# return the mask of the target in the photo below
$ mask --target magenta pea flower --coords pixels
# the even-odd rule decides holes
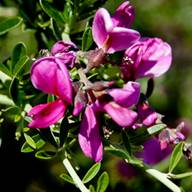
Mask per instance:
[[[161,132],[159,135],[159,139],[158,137],[160,144],[160,146],[162,150],[167,148],[170,145],[168,144],[173,144],[175,145],[179,143],[181,141],[185,140],[185,136],[182,134],[180,129],[182,128],[178,127],[176,128],[167,128],[162,131]]]
[[[165,148],[167,149],[162,150],[158,139],[154,137],[153,137],[145,141],[143,145],[144,147],[143,151],[138,153],[136,157],[143,158],[143,162],[149,165],[154,165],[165,159],[171,154],[172,150],[170,147]]]
[[[102,160],[103,152],[103,147],[102,140],[100,134],[100,130],[99,121],[96,110],[94,108],[96,107],[93,105],[88,105],[85,110],[84,116],[82,122],[80,126],[80,131],[78,135],[78,138],[80,146],[84,154],[88,157],[92,158],[95,162],[99,162]]]
[[[129,80],[135,80],[142,77],[158,77],[167,72],[171,65],[172,59],[172,51],[170,45],[167,43],[158,38],[141,38],[141,39],[131,46],[125,51],[125,55],[122,62],[121,67],[121,71],[124,79],[128,81]]]
[[[129,83],[125,84],[123,88],[116,88],[108,90],[108,92],[109,96],[113,99],[100,103],[100,104],[105,112],[109,114],[114,121],[119,125],[123,127],[128,127],[134,124],[138,116],[136,112],[130,109],[129,108],[137,104],[139,99],[140,93],[140,87],[139,83],[135,82],[127,82]]]
[[[138,104],[137,107],[138,116],[143,126],[144,125],[148,127],[149,127],[155,124],[158,118],[158,115],[156,111],[155,113],[155,110],[151,107],[150,106],[146,101],[143,102]]]
[[[85,110],[78,137],[80,146],[82,150],[85,155],[91,158],[95,161],[98,162],[102,160],[103,153],[102,140],[100,135],[99,116],[104,112],[108,114],[119,126],[126,127],[133,125],[137,119],[137,113],[128,108],[138,103],[140,92],[140,87],[138,83],[134,82],[128,82],[123,88],[119,88],[113,89],[108,90],[108,95],[104,95],[102,98],[98,98],[95,102],[87,106]]]
[[[135,16],[135,11],[133,7],[130,3],[129,1],[126,1],[120,5],[116,10],[112,17],[112,19],[114,26],[129,28],[130,28],[134,20]]]
[[[29,125],[29,127],[34,128],[46,128],[60,120],[64,116],[67,106],[72,103],[72,97],[73,99],[72,90],[72,85],[69,73],[66,66],[67,65],[73,64],[73,58],[72,61],[70,55],[68,59],[64,51],[65,50],[59,49],[64,47],[64,42],[57,43],[53,46],[52,51],[53,56],[44,57],[39,59],[34,62],[31,68],[31,81],[34,87],[44,92],[44,93],[51,94],[57,97],[55,101],[48,103],[38,105],[34,107],[29,111],[28,115],[32,118],[32,122]],[[68,53],[66,49],[66,54]]]
[[[72,42],[66,41],[59,41],[57,42],[53,45],[51,50],[51,54],[57,58],[61,59],[64,64],[65,62],[65,65],[69,68],[73,68],[75,63],[76,57],[76,53],[77,49],[76,45]]]
[[[46,57],[39,59],[33,63],[31,70],[31,80],[34,87],[44,92],[45,93],[52,94],[69,103],[73,102],[72,101],[72,87],[70,77],[67,69],[64,63],[61,62],[61,60],[56,58],[52,56],[48,57]]]
[[[48,103],[44,104],[40,104],[32,108],[28,114],[33,119],[32,121],[28,126],[32,128],[46,128],[60,120],[60,119],[64,116],[67,105],[60,99],[56,99],[58,100]]]
[[[140,36],[139,32],[129,28],[133,21],[134,17],[134,12],[133,7],[128,3],[130,2],[125,2],[121,5],[120,5],[113,16],[111,16],[105,8],[100,8],[96,13],[93,22],[92,30],[93,36],[93,38],[98,47],[103,49],[103,51],[109,53],[113,53],[117,51],[121,51],[128,48],[130,45],[137,41],[140,37]]]

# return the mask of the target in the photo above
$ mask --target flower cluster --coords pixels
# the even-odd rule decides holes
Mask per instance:
[[[79,52],[75,43],[64,41],[60,41],[54,44],[49,55],[36,60],[33,64],[31,70],[31,80],[34,87],[48,94],[54,95],[56,99],[52,102],[38,105],[32,108],[28,114],[33,120],[28,126],[32,128],[46,128],[56,123],[63,117],[70,104],[73,110],[70,112],[74,116],[78,116],[82,113],[82,118],[79,129],[78,138],[80,146],[84,154],[97,162],[101,161],[103,156],[103,148],[101,131],[102,123],[100,120],[103,114],[107,114],[108,118],[110,118],[119,126],[123,128],[138,128],[142,126],[149,127],[155,124],[159,117],[157,113],[151,108],[145,96],[140,90],[140,85],[136,80],[143,77],[152,78],[157,77],[165,73],[170,67],[172,59],[172,53],[170,45],[159,38],[141,37],[139,32],[130,28],[134,20],[135,14],[133,6],[127,1],[118,7],[112,16],[106,9],[101,8],[97,11],[93,20],[92,33],[93,39],[97,46],[96,50],[91,50],[84,54],[87,59],[86,68],[83,69],[78,58]],[[117,63],[121,72],[121,77],[125,84],[121,87],[116,86],[116,82],[99,81],[91,82],[88,79],[89,72],[92,68],[101,66],[104,62],[108,54],[112,54],[121,51],[125,52],[120,64]],[[75,80],[70,77],[70,69],[77,67],[79,75],[79,80]]]

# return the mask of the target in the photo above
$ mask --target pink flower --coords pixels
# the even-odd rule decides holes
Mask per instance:
[[[116,88],[108,90],[108,93],[112,100],[108,99],[101,102],[100,103],[100,104],[103,110],[110,115],[113,120],[119,125],[123,127],[128,127],[134,124],[137,118],[137,113],[129,108],[130,107],[137,104],[140,94],[140,87],[139,83],[133,82],[127,82],[129,83],[125,84],[123,88]]]
[[[94,109],[94,105],[89,105],[91,106],[87,106],[80,128],[80,133],[79,131],[78,137],[79,143],[82,150],[85,155],[91,158],[96,162],[100,162],[102,160],[103,152],[103,147],[101,138],[100,134],[99,125],[99,120]]]
[[[85,112],[80,128],[79,136],[78,137],[81,148],[84,154],[97,162],[102,160],[102,142],[100,134],[99,125],[99,115],[104,112],[108,113],[115,122],[119,125],[123,127],[127,127],[133,125],[137,119],[137,113],[132,110],[127,108],[137,104],[139,98],[140,92],[140,87],[138,83],[134,82],[128,82],[123,88],[119,88],[108,90],[108,94],[104,95],[99,98],[93,103],[86,107]]]
[[[170,145],[168,144],[172,144],[176,145],[177,144],[181,141],[185,140],[185,136],[181,133],[181,131],[179,127],[175,128],[167,128],[160,132],[162,133],[159,134],[159,138],[160,146],[162,150],[167,148]]]
[[[53,46],[51,50],[51,54],[57,58],[61,59],[64,64],[65,62],[65,65],[69,68],[73,68],[75,63],[76,57],[76,52],[77,48],[75,44],[71,42],[65,41],[59,41],[57,42],[53,45]]]
[[[154,125],[158,118],[158,114],[156,113],[154,109],[151,108],[147,102],[142,102],[144,103],[139,103],[137,107],[137,110],[139,118],[143,126],[144,125],[148,127],[152,126],[153,125]]]
[[[52,51],[52,56],[44,57],[39,59],[34,62],[31,68],[31,80],[34,87],[48,94],[53,94],[51,95],[57,96],[58,100],[48,103],[44,104],[40,104],[34,107],[29,111],[28,116],[32,117],[32,121],[29,125],[29,127],[34,128],[46,128],[60,120],[64,116],[67,106],[72,103],[72,86],[70,76],[68,71],[66,65],[73,65],[74,60],[75,56],[71,58],[70,47],[74,48],[73,44],[62,42],[64,41],[59,41],[53,46]]]
[[[129,1],[126,1],[120,5],[116,10],[113,16],[112,17],[113,24],[116,26],[128,28],[130,28],[134,20],[135,16],[135,11],[133,7],[130,3]]]
[[[159,142],[157,138],[153,137],[144,142],[144,150],[138,153],[137,156],[138,157],[143,158],[144,163],[148,164],[149,165],[154,165],[158,163],[166,158],[171,154],[172,150],[170,147],[165,148],[167,149],[162,150]]]
[[[44,104],[40,104],[32,108],[28,114],[33,120],[28,126],[31,128],[46,128],[60,120],[64,115],[67,105],[61,99],[57,99],[56,101]]]
[[[123,4],[119,6],[114,15],[114,16],[111,17],[107,10],[103,8],[100,8],[96,13],[93,22],[92,30],[93,36],[93,38],[98,47],[103,49],[104,51],[105,52],[110,53],[114,53],[114,52],[123,50],[127,48],[136,41],[140,38],[140,33],[136,31],[129,28],[134,18],[134,12],[133,7],[128,3],[130,2],[124,2]]]
[[[123,77],[126,80],[134,80],[143,77],[157,77],[167,72],[171,65],[172,57],[172,53],[171,48],[168,43],[162,41],[161,39],[157,38],[142,38],[134,44],[128,48],[125,52],[125,56],[121,65],[121,69]]]
[[[46,57],[36,60],[33,64],[31,70],[31,80],[34,87],[44,92],[45,93],[51,94],[57,96],[61,99],[69,103],[73,102],[72,101],[72,87],[70,77],[67,69],[64,62],[63,64],[60,59],[53,57],[55,56],[49,56],[51,57]]]

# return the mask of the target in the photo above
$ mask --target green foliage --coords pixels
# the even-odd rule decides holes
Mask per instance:
[[[54,8],[53,9],[53,5],[52,5],[45,0],[40,0],[40,4],[43,10],[52,18],[57,22],[64,23],[65,20],[64,19],[61,12],[60,12]]]
[[[82,49],[83,51],[87,51],[89,49],[93,42],[92,35],[92,31],[91,27],[86,27],[82,37]]]
[[[97,163],[95,164],[89,169],[85,175],[82,180],[83,183],[87,183],[93,179],[97,174],[99,172],[101,165],[100,163]]]
[[[60,176],[60,178],[64,180],[65,181],[70,182],[68,183],[74,184],[74,182],[72,178],[68,175],[64,173],[63,172]]]
[[[12,17],[14,18],[10,18],[5,20],[0,23],[0,35],[2,35],[10,31],[11,30],[12,30],[20,25],[22,21],[22,18],[18,17]]]
[[[37,150],[38,150],[42,148],[45,144],[45,141],[41,138],[39,134],[37,134],[31,137],[29,135],[25,134],[24,134],[26,141],[21,148],[21,152],[26,153],[33,152],[35,148]]]
[[[179,143],[175,146],[174,151],[173,151],[170,159],[169,168],[169,172],[171,173],[175,168],[181,159],[183,155],[183,147],[184,143],[182,142]]]
[[[152,135],[156,134],[166,128],[168,126],[165,124],[156,124],[156,125],[149,127],[147,130],[150,135]]]
[[[41,151],[37,151],[35,154],[35,157],[43,160],[49,160],[53,159],[56,155],[56,152],[52,151],[39,150]]]
[[[127,152],[125,150],[113,147],[105,147],[105,151],[108,152],[109,152],[113,155],[119,157],[123,159],[129,163],[140,167],[143,167],[142,161],[141,160],[137,158],[132,155],[131,155]]]
[[[96,192],[105,192],[105,189],[106,191],[108,184],[109,186],[109,177],[107,172],[103,172],[99,178],[97,182],[97,187]]]

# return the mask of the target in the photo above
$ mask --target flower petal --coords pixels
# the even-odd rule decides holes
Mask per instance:
[[[74,52],[78,49],[77,48],[75,44],[69,41],[58,41],[58,42],[54,44],[51,50],[52,55],[62,60],[62,61],[67,67],[72,68],[73,68],[75,63],[76,57],[76,52]]]
[[[136,68],[135,74],[136,78],[143,77],[157,77],[167,72],[171,65],[172,59],[172,51],[170,45],[167,43],[158,38],[145,38],[140,41],[144,44],[143,48],[142,59],[139,64]]]
[[[100,8],[96,13],[93,22],[92,30],[93,36],[93,38],[98,47],[101,48],[106,40],[108,36],[108,33],[113,29],[113,25],[112,20],[110,16],[110,15],[106,9],[102,8]]]
[[[137,119],[137,113],[133,111],[128,109],[128,108],[121,107],[121,106],[112,101],[113,102],[109,102],[103,105],[103,108],[111,117],[117,124],[123,127],[127,127],[133,125]]]
[[[87,103],[87,99],[86,94],[83,94],[85,93],[81,90],[78,90],[78,91],[74,99],[74,104],[73,113],[72,111],[73,116],[78,116],[85,107]]]
[[[157,77],[163,74],[170,68],[172,59],[172,53],[171,48],[168,43],[162,41],[161,39],[157,38],[142,38],[142,39],[130,47],[126,50],[125,55],[133,61],[135,77],[136,79],[142,77]]]
[[[123,107],[127,107],[127,108],[132,106],[133,105],[137,104],[139,99],[140,93],[140,87],[139,83],[135,82],[132,82],[130,81],[126,84],[125,84],[123,88],[119,88],[113,89],[108,90],[108,94],[113,97],[113,98],[115,102]]]
[[[54,57],[46,57],[39,59],[33,63],[31,70],[31,80],[34,87],[46,93],[52,94],[58,96],[65,101],[69,103],[73,102],[72,101],[72,87],[70,77],[66,67],[61,61],[62,60],[57,59]]]
[[[128,48],[131,44],[135,43],[140,37],[140,33],[135,30],[125,28],[121,27],[116,27],[110,32],[109,37],[107,44],[108,50],[107,52],[109,53],[113,53],[117,51],[121,51]]]
[[[46,128],[60,120],[64,115],[66,108],[66,102],[65,104],[62,100],[58,99],[56,101],[44,104],[40,104],[34,107],[29,111],[28,115],[31,117],[32,117],[32,121],[28,126],[31,128]]]
[[[77,48],[75,44],[73,42],[69,41],[60,41],[56,42],[52,47],[51,52],[52,55],[56,56],[60,54],[65,53],[72,51],[75,51]]]
[[[163,150],[161,150],[160,144],[158,140],[159,139],[153,138],[148,139],[150,140],[145,141],[144,145],[144,149],[143,151],[138,153],[137,156],[137,157],[142,158],[144,159],[144,163],[148,164],[149,165],[154,165],[158,163],[169,156],[170,155],[172,151],[170,147],[166,148]]]
[[[145,103],[141,103],[143,104],[139,104],[137,108],[138,112],[138,115],[140,119],[142,124],[148,127],[154,125],[157,119],[158,119],[158,115],[155,111],[155,110],[150,107],[149,104]]]
[[[135,11],[133,7],[130,3],[129,1],[126,1],[120,5],[116,10],[112,18],[113,22],[115,26],[129,28],[132,24],[134,20],[135,16]]]
[[[103,147],[100,134],[99,131],[99,125],[98,120],[94,111],[92,107],[91,106],[87,106],[80,128],[80,131],[78,137],[79,143],[82,150],[85,155],[93,159],[94,161],[99,162],[102,160],[103,152]]]

